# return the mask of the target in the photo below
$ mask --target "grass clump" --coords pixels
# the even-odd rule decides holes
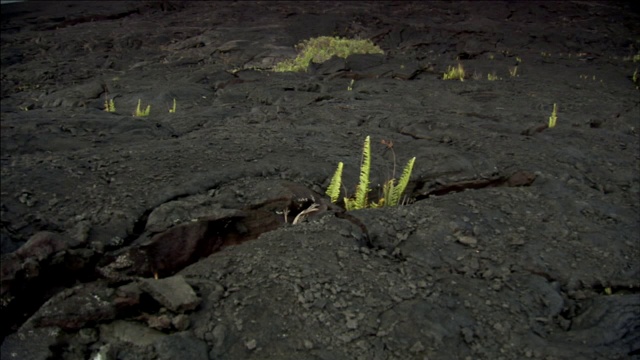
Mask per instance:
[[[500,80],[496,73],[494,72],[487,74],[487,79],[490,81],[495,81]]]
[[[105,99],[104,106],[104,111],[109,112],[114,112],[116,111],[115,104],[113,99]]]
[[[348,39],[337,37],[322,36],[305,40],[295,46],[298,51],[298,56],[294,59],[285,60],[275,65],[273,71],[279,72],[294,71],[306,71],[311,62],[320,63],[324,62],[335,56],[345,58],[353,54],[384,54],[383,50],[369,40]]]
[[[151,106],[149,105],[148,104],[144,111],[141,108],[141,100],[139,99],[136,110],[135,109],[134,116],[137,117],[144,117],[149,116]]]
[[[446,80],[457,80],[464,81],[465,74],[465,70],[464,69],[460,63],[455,67],[451,66],[449,66],[447,70],[448,71],[443,74],[443,79]]]

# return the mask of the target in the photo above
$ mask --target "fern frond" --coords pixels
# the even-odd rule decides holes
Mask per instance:
[[[355,206],[355,199],[346,197],[344,197],[345,209],[347,211],[349,211],[357,209]]]
[[[360,173],[359,183],[357,187],[355,198],[355,203],[354,205],[355,209],[363,209],[367,207],[367,197],[369,189],[370,158],[370,136],[366,136],[363,148],[363,156]]]
[[[391,206],[392,198],[393,192],[394,194],[395,183],[395,179],[389,179],[383,186],[383,202],[384,206]]]
[[[413,169],[414,163],[416,159],[414,156],[413,158],[409,160],[403,171],[397,186],[394,188],[392,190],[390,201],[386,206],[396,206],[399,204],[402,194],[405,190],[408,184]]]
[[[381,198],[377,201],[379,202],[373,202],[369,203],[369,207],[372,208],[377,209],[375,208],[380,208],[385,206],[385,199],[383,198]]]
[[[330,198],[332,203],[336,203],[338,199],[340,191],[341,184],[341,180],[343,168],[343,163],[339,162],[336,170],[332,178],[329,186],[327,189],[326,193]]]

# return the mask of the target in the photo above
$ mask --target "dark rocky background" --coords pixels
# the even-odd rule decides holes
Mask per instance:
[[[640,15],[628,3],[579,1],[547,2],[153,2],[57,2],[3,4],[1,31],[1,131],[2,359],[624,359],[640,357],[640,140],[640,96],[631,76],[639,68]],[[338,161],[344,161],[346,190],[355,191],[363,139],[372,136],[372,197],[379,193],[378,185],[393,176],[393,155],[380,141],[392,141],[399,169],[410,157],[417,157],[406,206],[345,212],[323,195]],[[385,55],[357,55],[313,65],[308,73],[275,73],[268,70],[275,62],[295,56],[294,45],[306,38],[324,35],[370,39],[385,51]],[[469,74],[465,81],[443,81],[444,70],[460,62]],[[150,117],[132,117],[138,99],[152,107]],[[295,226],[291,220],[315,202],[320,208]],[[554,103],[558,104],[557,127],[545,127]],[[115,99],[116,112],[103,112],[105,98]],[[177,113],[168,112],[175,97]]]

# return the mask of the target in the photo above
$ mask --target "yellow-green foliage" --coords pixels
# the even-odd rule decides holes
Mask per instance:
[[[509,69],[509,73],[511,77],[516,77],[517,75],[518,67],[517,65]]]
[[[343,168],[343,163],[339,162],[338,166],[333,176],[329,186],[326,193],[330,198],[331,202],[335,203],[338,200],[340,191],[341,184],[341,180]]]
[[[356,189],[355,199],[344,197],[346,211],[357,209],[362,209],[367,207],[368,199],[369,185],[370,163],[370,137],[367,136],[364,143],[362,161],[360,172],[359,183]]]
[[[455,67],[451,66],[448,67],[447,72],[443,74],[443,79],[446,80],[457,80],[464,81],[465,74],[465,70],[464,69],[460,63]]]
[[[369,40],[346,39],[337,37],[321,36],[322,37],[313,38],[303,41],[295,46],[299,53],[295,59],[285,60],[275,65],[273,70],[278,72],[293,71],[306,71],[311,62],[320,63],[324,62],[335,56],[345,58],[353,54],[384,54],[383,50]]]
[[[354,197],[344,197],[345,209],[348,211],[367,208],[377,208],[385,206],[395,206],[399,205],[410,178],[416,158],[410,159],[404,169],[400,179],[397,184],[395,179],[391,179],[384,184],[383,189],[383,197],[376,202],[369,203],[368,199],[369,187],[370,163],[371,159],[370,148],[370,137],[367,135],[363,147],[363,153],[358,186],[356,188],[356,193]],[[343,163],[340,162],[333,176],[326,193],[330,197],[332,202],[336,203],[339,197],[343,167]]]
[[[386,206],[395,206],[399,205],[402,197],[402,195],[408,184],[413,168],[416,158],[414,157],[409,160],[409,161],[405,167],[399,181],[397,185],[395,185],[395,179],[391,179],[384,184],[383,189],[383,197],[378,204],[373,207]]]
[[[552,113],[550,117],[549,116],[548,128],[552,128],[556,126],[557,116],[557,106],[554,102]]]
[[[177,105],[175,97],[173,100],[173,104],[172,108],[169,109],[169,113],[175,113],[176,111],[176,107]]]
[[[496,74],[495,72],[491,72],[493,73],[488,73],[487,75],[487,79],[490,81],[494,81],[499,80],[499,78]]]
[[[111,112],[116,112],[114,100],[112,99],[108,99],[110,100],[105,99],[104,107],[104,111]]]
[[[139,99],[136,110],[135,109],[134,116],[139,117],[145,117],[149,115],[150,113],[150,105],[147,105],[146,109],[143,112],[141,109],[141,100]]]
[[[638,68],[636,68],[632,76],[632,80],[635,85],[640,85],[640,76],[638,72]]]

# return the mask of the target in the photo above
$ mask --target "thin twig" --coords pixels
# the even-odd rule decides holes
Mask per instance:
[[[297,224],[301,222],[306,218],[308,214],[314,212],[319,211],[319,206],[317,203],[313,203],[306,209],[300,212],[294,219],[292,223],[293,225]]]

